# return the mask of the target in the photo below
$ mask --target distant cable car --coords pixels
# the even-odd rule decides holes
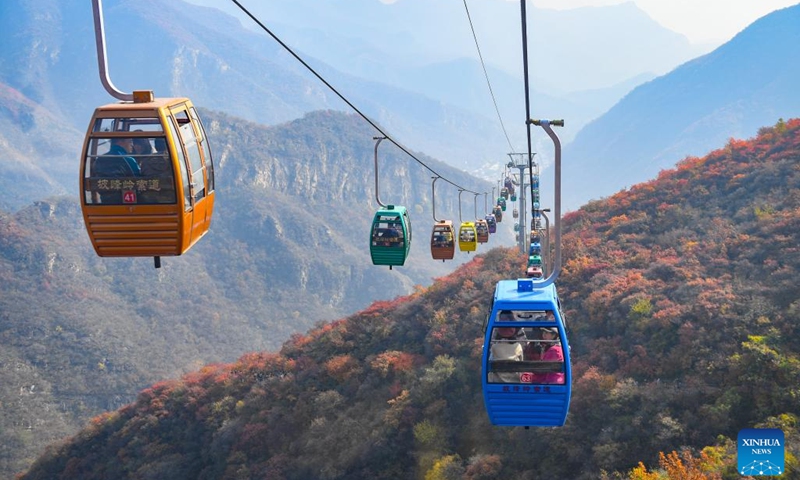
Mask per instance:
[[[501,198],[505,200],[509,197],[509,192],[507,188],[502,188],[500,192],[500,196],[498,199],[498,203],[500,199]]]
[[[473,222],[465,222],[460,225],[459,232],[459,250],[466,252],[474,252],[477,248],[477,233]]]
[[[512,202],[516,202],[517,200],[517,198],[516,193],[512,193],[510,197],[510,199]]]
[[[512,180],[510,176],[506,176],[504,180],[504,186],[509,192],[513,191],[514,188]]]
[[[496,218],[494,214],[487,214],[485,217],[489,230],[489,233],[496,233],[496,226],[497,222]]]
[[[507,205],[506,201],[505,199],[501,197],[502,198],[498,199],[498,206],[500,206],[502,210],[502,211],[506,211]]]
[[[370,241],[370,254],[374,265],[388,265],[391,270],[393,266],[403,266],[409,252],[412,238],[411,225],[407,210],[404,206],[387,205],[386,207],[378,210],[373,219]]]
[[[454,258],[455,252],[455,233],[452,220],[441,220],[436,223],[433,228],[431,240],[431,254],[433,259],[438,260],[450,260]]]
[[[520,227],[519,223],[515,223],[513,228],[515,233],[520,231]]]
[[[493,209],[493,214],[495,218],[497,223],[501,223],[502,222],[503,212],[502,208],[499,206],[495,206]]]
[[[519,213],[518,209],[514,208],[512,212],[512,217],[515,219],[519,218]]]
[[[485,406],[490,422],[495,425],[508,426],[564,426],[570,404],[572,377],[568,341],[554,284],[534,289],[531,279],[501,280],[496,287],[492,309],[486,323],[482,359],[482,384]]]
[[[529,255],[541,255],[541,244],[539,243],[531,243],[530,247],[529,248]]]
[[[477,219],[475,223],[475,227],[477,235],[477,239],[478,243],[488,243],[489,239],[490,232],[488,222],[484,219]]]
[[[160,266],[160,257],[181,255],[207,233],[211,221],[215,199],[214,168],[207,136],[195,108],[187,98],[154,98],[151,91],[134,92],[134,101],[105,105],[96,109],[88,127],[81,162],[81,204],[85,225],[95,251],[102,257],[155,257],[156,267]]]

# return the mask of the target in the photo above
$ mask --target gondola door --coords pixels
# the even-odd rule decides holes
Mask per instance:
[[[194,108],[184,103],[171,108],[169,117],[171,132],[174,136],[175,153],[180,163],[182,180],[184,188],[184,239],[188,242],[183,248],[188,248],[195,243],[208,231],[213,211],[213,166],[207,140]]]

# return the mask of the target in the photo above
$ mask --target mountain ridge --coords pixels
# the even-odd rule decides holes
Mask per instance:
[[[568,208],[574,208],[591,199],[610,194],[624,186],[644,181],[656,175],[660,169],[670,168],[687,155],[703,155],[728,139],[752,136],[762,125],[775,123],[779,118],[792,118],[800,108],[800,99],[795,95],[793,86],[800,78],[797,62],[785,61],[796,54],[790,47],[800,40],[800,5],[774,12],[756,21],[727,43],[706,55],[683,64],[671,72],[637,87],[606,113],[590,123],[577,134],[574,141],[565,147],[564,157],[572,160],[565,163],[564,174],[572,183],[566,192]]]
[[[734,141],[704,157],[690,159],[656,179],[587,206],[564,217],[564,268],[558,289],[571,327],[574,381],[571,411],[564,428],[533,430],[493,428],[482,410],[479,371],[481,332],[497,280],[520,275],[526,260],[512,249],[494,249],[473,259],[454,273],[409,296],[376,303],[354,315],[293,336],[278,353],[251,353],[228,365],[210,365],[179,380],[162,382],[142,392],[133,404],[98,417],[76,437],[49,448],[22,479],[34,479],[66,473],[88,479],[150,475],[178,478],[226,478],[237,474],[246,478],[389,478],[444,475],[473,479],[498,476],[596,479],[600,471],[623,473],[657,460],[658,452],[681,451],[691,459],[701,448],[708,475],[736,475],[736,457],[731,440],[738,430],[758,425],[782,427],[788,439],[800,439],[794,407],[800,364],[796,270],[800,263],[797,237],[800,230],[800,119],[761,129],[756,139]],[[787,471],[797,473],[797,443],[787,442]],[[545,451],[549,454],[531,457],[530,451]],[[755,183],[761,188],[742,196]]]

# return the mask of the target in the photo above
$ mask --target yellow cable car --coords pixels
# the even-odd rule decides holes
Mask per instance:
[[[477,250],[477,233],[473,222],[465,222],[460,225],[459,232],[459,250],[466,252],[472,252]]]
[[[454,229],[451,220],[441,220],[434,225],[431,238],[431,254],[433,259],[442,261],[454,259],[455,249]]]
[[[100,257],[155,257],[155,267],[160,267],[160,256],[175,256],[183,254],[208,231],[214,207],[214,168],[208,140],[195,108],[188,98],[154,98],[151,91],[134,91],[134,101],[105,105],[96,109],[88,128],[81,161],[81,203],[85,226],[95,250]]]

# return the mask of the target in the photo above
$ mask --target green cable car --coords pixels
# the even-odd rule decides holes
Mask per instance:
[[[406,207],[402,206],[388,205],[386,207],[378,210],[375,215],[373,220],[370,239],[370,254],[374,265],[388,265],[391,270],[393,266],[403,266],[410,250],[412,235],[410,221]]]

